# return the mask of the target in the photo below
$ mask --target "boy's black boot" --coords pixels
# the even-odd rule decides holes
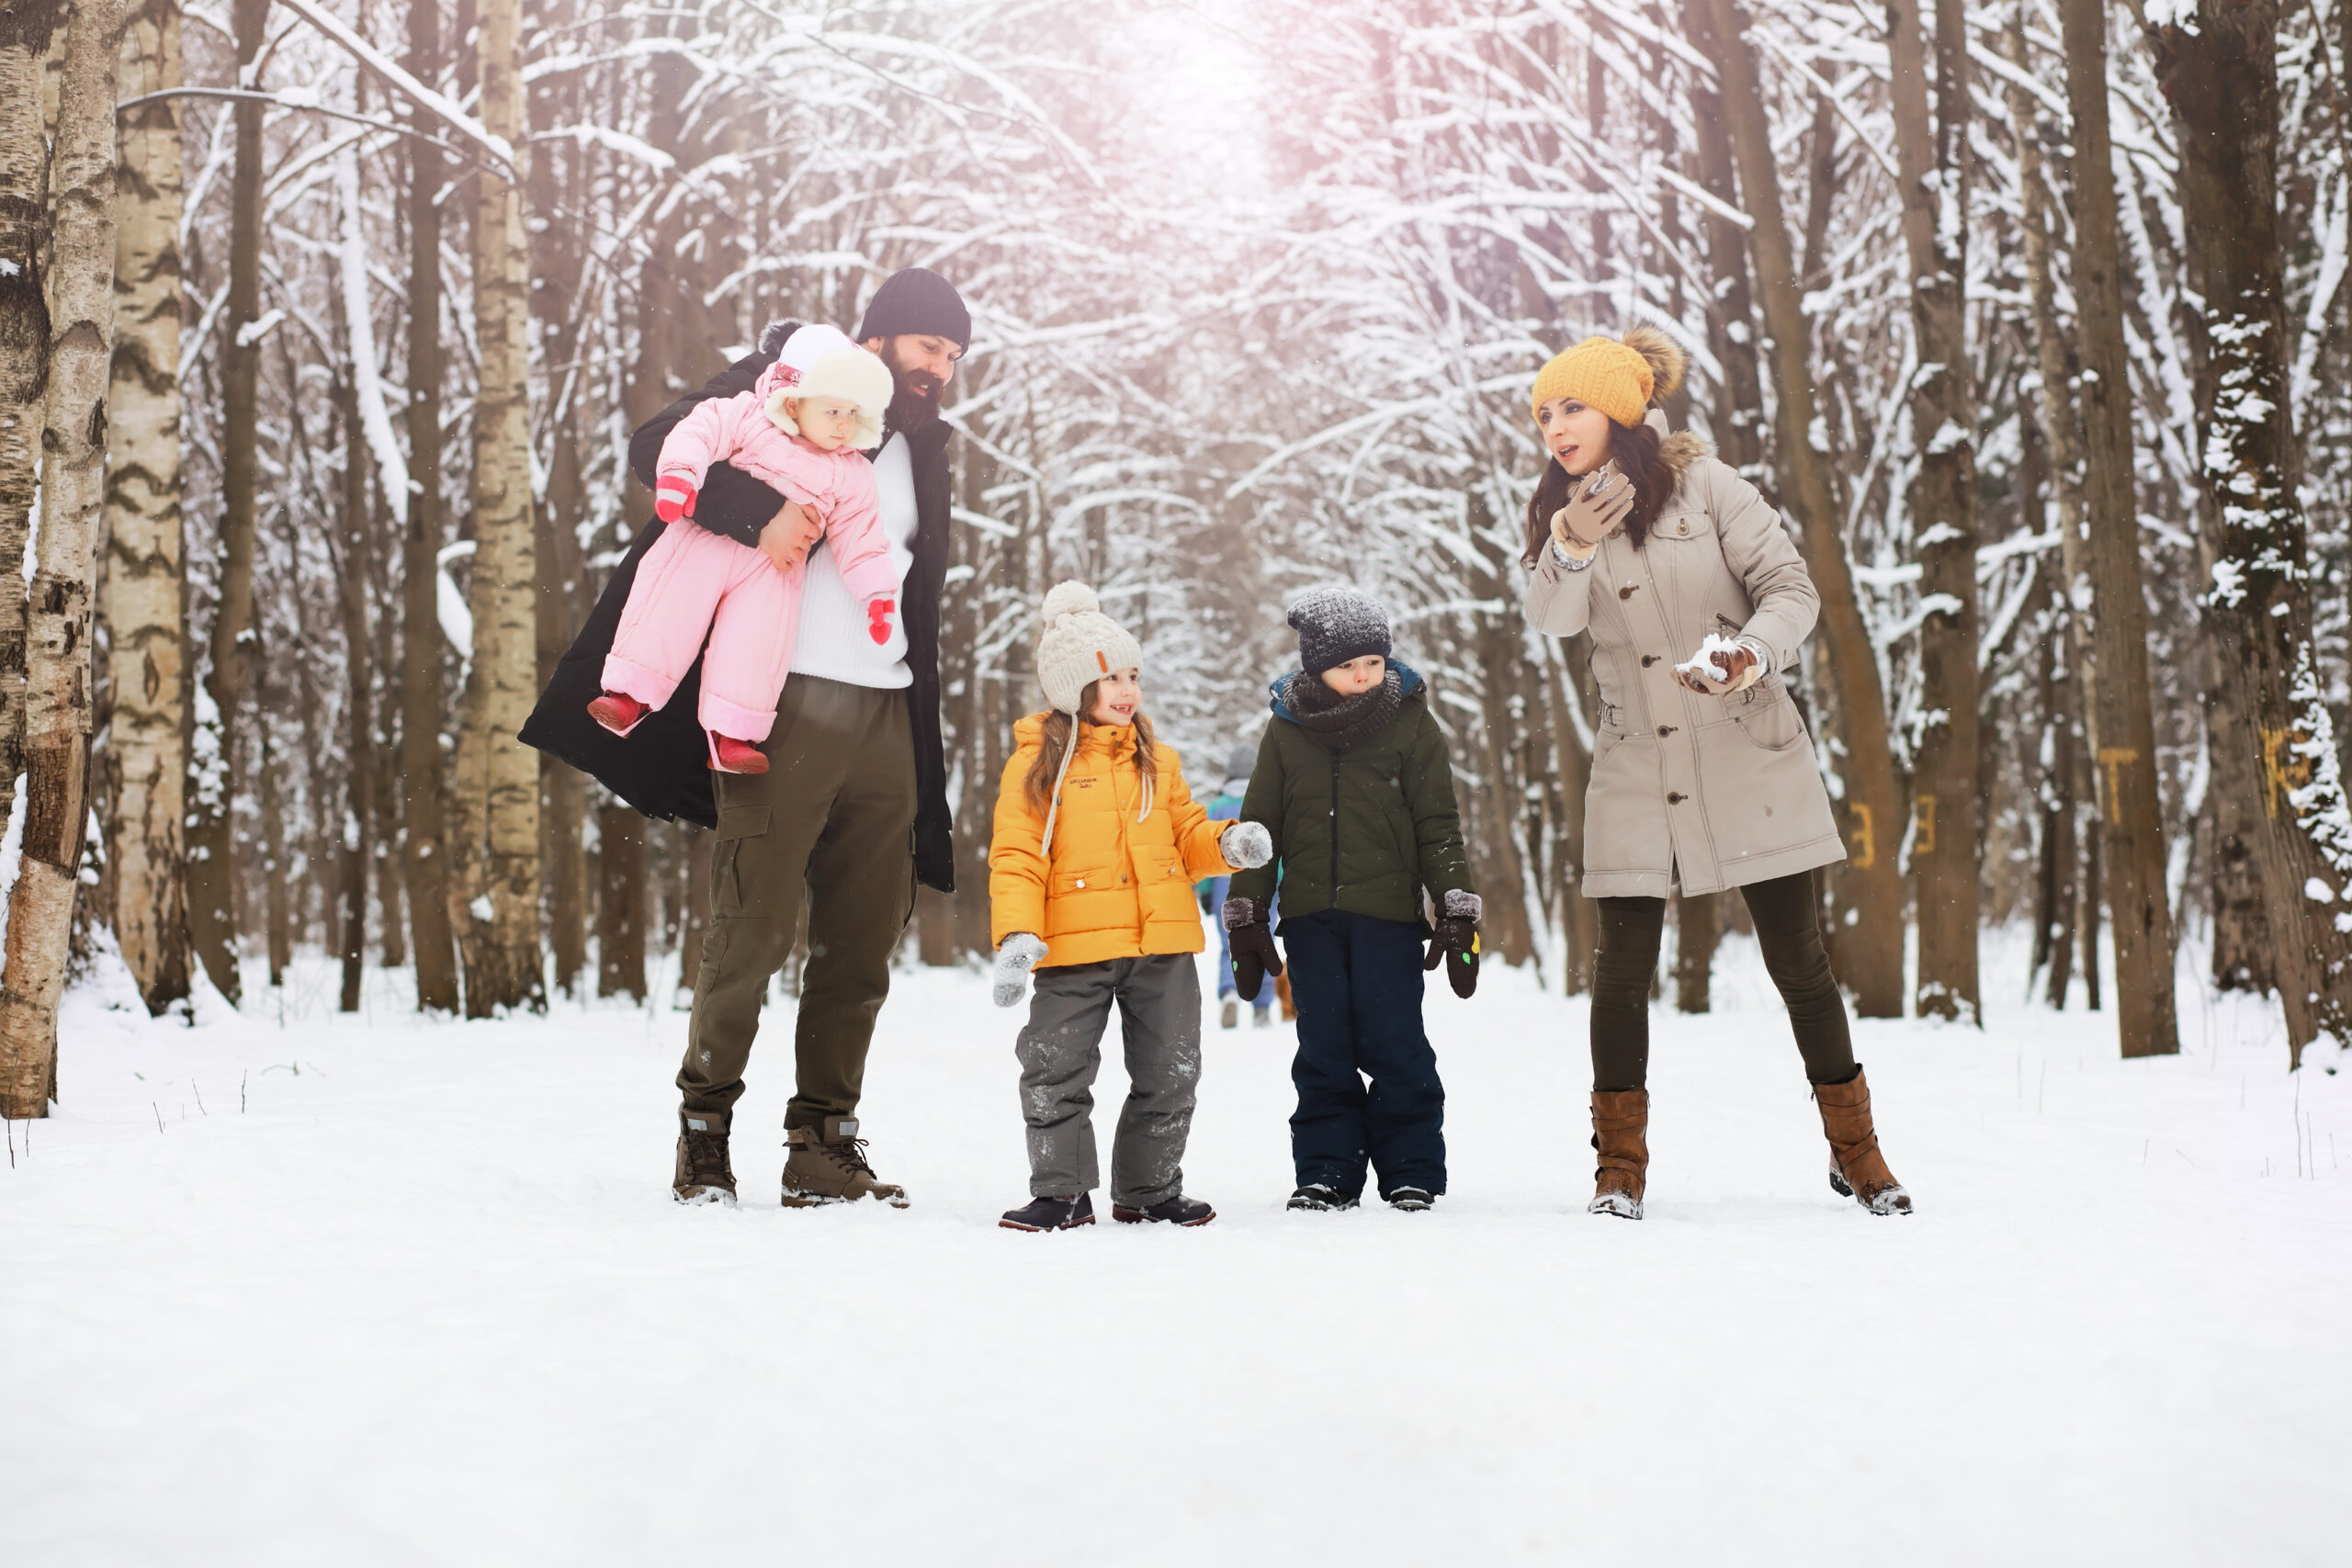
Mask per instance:
[[[1198,1226],[1211,1222],[1216,1216],[1213,1207],[1204,1201],[1180,1194],[1145,1208],[1114,1203],[1114,1221],[1124,1224],[1165,1223],[1186,1226]]]
[[[1286,1205],[1291,1211],[1334,1211],[1356,1208],[1359,1201],[1359,1195],[1342,1192],[1329,1184],[1314,1183],[1301,1186],[1293,1192]]]
[[[1386,1201],[1394,1208],[1402,1212],[1426,1212],[1433,1207],[1436,1196],[1426,1190],[1411,1186],[1398,1186],[1386,1195]]]
[[[1001,1218],[1000,1227],[1029,1232],[1039,1232],[1069,1229],[1095,1223],[1089,1193],[1082,1192],[1075,1195],[1046,1195],[1035,1198],[1023,1207],[1006,1212]]]
[[[736,1205],[737,1194],[729,1155],[729,1114],[682,1111],[673,1178],[673,1199],[680,1203]]]

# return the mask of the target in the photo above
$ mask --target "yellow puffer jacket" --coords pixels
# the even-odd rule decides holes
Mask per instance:
[[[1200,953],[1205,944],[1193,884],[1232,872],[1216,847],[1221,829],[1188,794],[1174,749],[1159,743],[1149,811],[1137,822],[1144,802],[1132,727],[1081,725],[1079,743],[1062,784],[1049,860],[1039,853],[1046,818],[1027,800],[1023,782],[1041,750],[1045,714],[1016,724],[1017,748],[1002,773],[989,856],[992,939],[999,945],[1014,931],[1040,935],[1049,948],[1039,967],[1070,965],[1146,955]]]

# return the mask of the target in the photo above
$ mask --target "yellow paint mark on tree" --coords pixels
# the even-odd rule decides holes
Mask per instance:
[[[1850,807],[1855,821],[1851,832],[1850,845],[1852,870],[1870,870],[1875,865],[1876,847],[1871,810],[1869,806],[1858,803]]]
[[[2140,755],[2136,749],[2127,748],[2101,747],[2098,754],[2099,764],[2106,770],[2108,821],[2119,827],[2123,821],[2120,802],[2121,768],[2138,761]]]
[[[2304,738],[2291,727],[2265,727],[2260,731],[2263,765],[2266,784],[2265,800],[2267,815],[2275,819],[2278,816],[2280,801],[2289,792],[2308,785],[2312,772],[2311,759],[2295,749]]]

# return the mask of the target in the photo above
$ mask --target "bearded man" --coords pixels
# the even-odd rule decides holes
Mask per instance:
[[[660,524],[639,536],[522,736],[592,773],[650,816],[684,817],[717,829],[710,907],[679,1085],[683,1104],[673,1193],[680,1202],[735,1202],[728,1136],[768,986],[796,944],[805,897],[809,938],[796,1024],[797,1090],[788,1106],[782,1201],[795,1207],[872,1198],[904,1208],[905,1190],[875,1176],[856,1115],[874,1025],[888,989],[890,960],[911,916],[916,883],[952,892],[953,857],[939,708],[938,642],[952,490],[939,400],[970,340],[970,314],[953,285],[927,268],[906,268],[884,281],[854,335],[891,368],[896,388],[874,464],[881,520],[901,582],[898,629],[877,648],[808,511],[728,464],[711,467],[686,526],[698,526],[763,551],[780,571],[807,561],[798,637],[760,774],[709,773],[695,717],[699,663],[665,706],[624,739],[579,721],[639,559]],[[650,490],[664,437],[697,402],[750,390],[799,322],[771,324],[759,347],[639,428],[630,441],[630,467]]]

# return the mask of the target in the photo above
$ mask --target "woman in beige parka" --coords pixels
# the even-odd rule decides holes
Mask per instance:
[[[1647,1161],[1647,1008],[1668,892],[1743,891],[1770,974],[1784,998],[1832,1150],[1831,1184],[1876,1213],[1910,1213],[1910,1201],[1877,1150],[1866,1080],[1852,1055],[1848,1018],[1819,934],[1812,872],[1845,853],[1806,728],[1784,683],[1818,615],[1818,598],[1804,564],[1771,504],[1694,435],[1670,433],[1650,404],[1680,384],[1685,355],[1663,333],[1639,327],[1620,339],[1593,337],[1554,358],[1538,376],[1531,400],[1549,457],[1528,511],[1526,617],[1555,637],[1589,632],[1601,711],[1587,800],[1584,894],[1599,902],[1600,938],[1591,1005],[1594,1143],[1600,1154],[1591,1213],[1641,1218]]]

